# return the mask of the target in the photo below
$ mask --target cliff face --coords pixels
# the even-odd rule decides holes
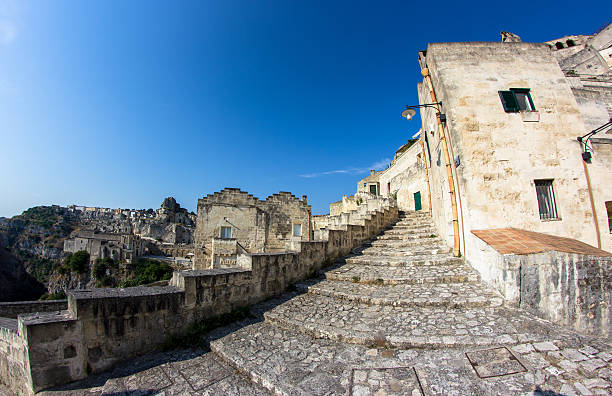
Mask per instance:
[[[37,298],[45,292],[46,286],[50,291],[83,287],[87,283],[87,279],[76,279],[58,274],[57,269],[61,264],[64,256],[63,243],[73,230],[86,229],[107,233],[123,233],[134,234],[159,243],[184,244],[192,243],[196,216],[180,206],[174,198],[166,198],[159,209],[138,210],[91,208],[72,206],[67,208],[56,206],[41,206],[28,209],[22,214],[9,219],[0,218],[0,301],[10,301],[25,298]],[[19,290],[27,290],[32,289],[32,293],[19,294]]]
[[[26,271],[23,265],[0,241],[0,301],[12,301],[38,299],[45,291],[45,286],[39,282]]]

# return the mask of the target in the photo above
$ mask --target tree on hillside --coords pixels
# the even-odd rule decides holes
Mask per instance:
[[[76,252],[67,258],[66,263],[72,271],[82,274],[86,272],[89,268],[89,264],[90,256],[88,252],[82,250]]]

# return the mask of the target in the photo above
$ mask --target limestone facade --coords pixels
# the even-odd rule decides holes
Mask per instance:
[[[78,251],[87,251],[90,255],[91,263],[99,258],[111,258],[116,261],[123,261],[130,262],[133,258],[145,255],[147,251],[147,247],[148,243],[137,236],[129,234],[115,234],[97,233],[93,231],[75,231],[70,239],[64,240],[64,252],[70,253],[74,253]]]
[[[311,209],[305,196],[300,199],[287,192],[281,192],[268,197],[263,201],[247,193],[234,188],[227,188],[219,192],[209,195],[198,200],[194,250],[195,256],[194,269],[214,268],[223,265],[235,264],[237,253],[259,253],[285,251],[292,241],[307,241],[312,239]]]
[[[603,249],[610,250],[611,240],[597,235],[581,153],[582,149],[576,138],[588,132],[573,92],[550,49],[546,44],[513,42],[507,43],[443,43],[429,44],[427,50],[420,53],[421,68],[429,70],[437,100],[442,102],[441,110],[446,116],[445,131],[449,148],[459,211],[461,250],[468,260],[477,250],[471,230],[510,227],[573,238],[598,247],[598,238]],[[443,237],[451,245],[453,238],[452,219],[447,177],[435,111],[425,107],[421,112],[423,136],[427,135],[430,151],[428,158],[433,218]],[[612,179],[610,171],[603,170],[602,158],[594,158],[589,167],[595,206],[599,230],[608,230],[603,187]],[[512,89],[527,89],[534,107],[529,111],[506,112],[499,92]],[[536,185],[551,183],[555,209],[549,216],[541,216],[541,199],[536,192]],[[420,104],[432,103],[428,85],[419,83],[418,90]],[[471,263],[477,267],[485,263]]]
[[[380,195],[380,188],[379,177],[380,171],[370,170],[370,175],[362,179],[357,183],[357,187],[356,191],[359,193],[368,193],[374,195]]]

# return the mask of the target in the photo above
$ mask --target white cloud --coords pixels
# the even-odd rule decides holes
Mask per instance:
[[[388,158],[384,158],[374,163],[368,167],[350,167],[342,169],[319,172],[299,175],[300,177],[307,178],[312,178],[329,175],[340,174],[350,174],[355,175],[364,174],[368,172],[372,169],[377,170],[384,169],[390,164],[391,160]]]
[[[16,27],[14,23],[8,20],[0,20],[0,44],[7,45],[11,44],[16,38],[18,32]]]

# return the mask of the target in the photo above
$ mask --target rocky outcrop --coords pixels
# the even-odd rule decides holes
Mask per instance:
[[[39,282],[26,271],[22,262],[9,251],[0,241],[0,301],[12,301],[37,299],[45,292],[45,288],[43,284]]]
[[[96,208],[75,206],[61,207],[56,205],[33,207],[10,219],[0,217],[0,246],[3,246],[0,258],[0,301],[13,301],[17,299],[37,298],[44,293],[45,286],[52,293],[85,287],[92,280],[69,274],[59,274],[57,270],[65,254],[63,250],[64,242],[74,230],[91,230],[99,233],[122,234],[133,234],[160,244],[171,245],[193,243],[196,215],[181,207],[173,197],[167,197],[158,210],[149,209],[143,210]],[[30,290],[32,293],[18,294],[17,290]]]

